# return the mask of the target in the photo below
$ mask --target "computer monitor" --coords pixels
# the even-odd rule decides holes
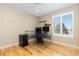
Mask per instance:
[[[43,27],[43,31],[45,32],[49,32],[49,27]]]

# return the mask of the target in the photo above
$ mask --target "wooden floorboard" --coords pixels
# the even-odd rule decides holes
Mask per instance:
[[[79,56],[79,49],[67,47],[62,45],[60,45],[53,43],[53,44],[49,42],[44,42],[44,44],[41,44],[37,45],[37,44],[33,42],[34,43],[29,43],[29,45],[25,47],[22,47],[18,45],[6,48],[2,49],[0,49],[0,56]]]

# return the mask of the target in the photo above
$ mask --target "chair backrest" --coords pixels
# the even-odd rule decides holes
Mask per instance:
[[[41,33],[42,31],[41,27],[37,27],[35,31],[37,32],[35,33]]]

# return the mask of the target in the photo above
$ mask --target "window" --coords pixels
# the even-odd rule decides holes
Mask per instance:
[[[71,36],[72,34],[72,26],[73,16],[73,12],[68,12],[70,13],[65,13],[60,15],[54,16],[53,17],[54,25],[54,29],[53,34],[60,35]]]
[[[58,16],[53,18],[55,19],[54,22],[54,32],[56,33],[60,33],[60,17]]]

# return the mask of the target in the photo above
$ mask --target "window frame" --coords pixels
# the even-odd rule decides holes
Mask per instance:
[[[53,22],[52,24],[53,28],[53,35],[57,36],[61,36],[70,37],[74,37],[74,11],[70,11],[72,12],[68,12],[57,15],[51,17],[53,17],[52,23]],[[63,20],[62,17],[66,15],[70,15],[68,14],[72,14],[72,19],[71,30],[72,30],[70,35],[64,34],[62,34],[62,24]],[[54,18],[55,17],[57,17],[60,16],[60,25],[61,29],[60,27],[60,33],[59,34],[54,32],[55,26],[54,28],[55,24],[54,21],[55,23]]]

